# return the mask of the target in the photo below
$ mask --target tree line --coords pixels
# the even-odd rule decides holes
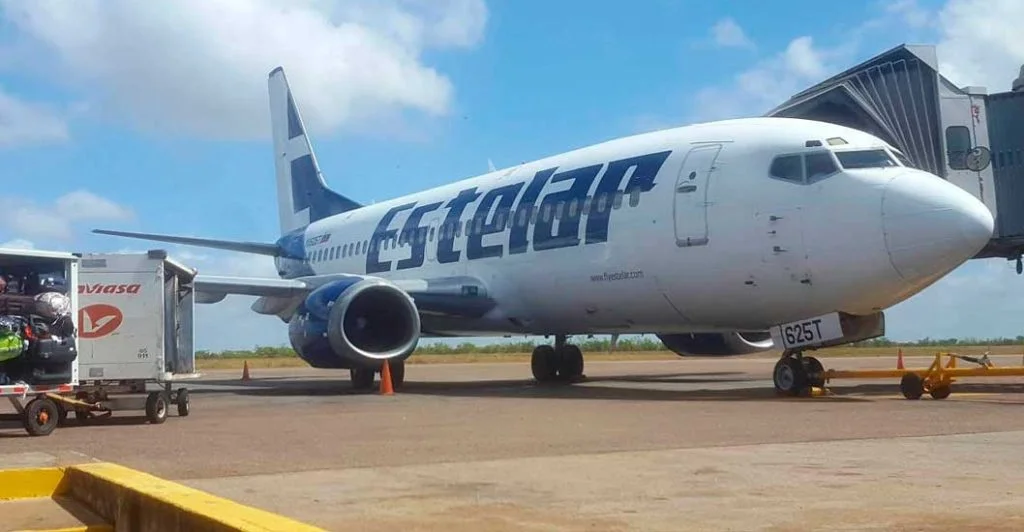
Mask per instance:
[[[492,354],[506,354],[531,353],[536,345],[541,342],[523,341],[519,342],[479,344],[471,342],[464,342],[452,345],[439,342],[418,345],[415,355]],[[883,337],[854,343],[849,346],[869,348],[905,347],[997,346],[1024,345],[1024,335],[1013,338],[956,338],[938,339],[926,338],[909,342],[897,342]],[[294,350],[287,346],[258,346],[251,350],[232,350],[220,351],[196,350],[196,358],[274,358],[295,356]],[[620,338],[614,350],[619,352],[645,352],[666,350],[661,342],[655,339],[642,338],[637,340]],[[583,352],[611,352],[611,340],[589,339],[581,342],[575,342]]]

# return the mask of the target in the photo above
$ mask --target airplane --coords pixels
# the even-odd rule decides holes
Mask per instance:
[[[231,293],[257,297],[251,309],[287,323],[290,346],[311,367],[348,369],[354,389],[370,389],[386,360],[396,388],[404,382],[405,362],[423,337],[553,335],[554,343],[536,346],[531,358],[532,375],[539,382],[573,383],[583,379],[583,353],[569,338],[580,335],[656,334],[666,348],[681,356],[728,356],[783,349],[772,375],[777,393],[794,396],[822,383],[821,362],[803,352],[883,335],[885,310],[921,291],[972,257],[992,236],[994,221],[991,212],[973,195],[937,176],[912,167],[905,155],[878,137],[831,123],[776,117],[741,118],[688,125],[609,140],[370,205],[362,204],[327,187],[283,69],[278,66],[268,76],[280,235],[273,243],[96,229],[96,233],[273,256],[278,278],[248,278],[199,274],[194,282],[198,303],[216,303]]]

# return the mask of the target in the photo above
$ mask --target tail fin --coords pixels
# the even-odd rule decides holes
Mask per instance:
[[[329,189],[324,181],[283,70],[280,66],[269,73],[268,83],[277,184],[279,214],[281,233],[286,234],[323,218],[359,208],[360,204]]]

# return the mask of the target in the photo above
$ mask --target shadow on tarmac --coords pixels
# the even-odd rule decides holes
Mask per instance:
[[[906,401],[900,393],[898,379],[888,379],[874,383],[846,384],[842,381],[831,382],[829,395],[811,399],[776,396],[769,378],[738,372],[708,372],[704,373],[666,373],[592,377],[570,385],[565,383],[538,384],[530,378],[449,382],[420,382],[409,380],[395,392],[399,395],[444,397],[519,398],[636,401],[792,401],[869,402],[888,399]],[[203,380],[201,385],[223,387],[218,389],[194,388],[190,390],[193,395],[239,395],[267,397],[376,395],[379,380],[371,391],[354,391],[345,377],[337,379],[270,377],[249,380]],[[959,394],[1024,394],[1024,383],[989,382],[960,382],[953,384],[952,400]],[[715,387],[680,389],[626,386],[622,384],[661,385],[711,385]],[[991,401],[1003,404],[1019,404],[1005,401]],[[978,397],[971,397],[972,402],[981,402]],[[926,394],[921,400],[933,400]]]

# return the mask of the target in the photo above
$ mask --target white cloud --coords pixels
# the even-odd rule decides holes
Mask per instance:
[[[53,109],[41,104],[26,102],[7,93],[0,86],[0,148],[12,148],[35,144],[62,142],[67,140],[69,136],[67,124]]]
[[[985,85],[990,92],[1002,92],[1010,90],[1012,81],[1020,72],[1020,68],[1024,61],[1024,44],[1019,29],[1024,17],[1024,3],[1019,0],[949,0],[937,14],[939,36],[937,51],[940,61],[940,71],[948,78],[959,85]]]
[[[111,220],[120,221],[133,219],[134,215],[131,210],[107,199],[84,190],[76,190],[58,197],[52,203],[41,205],[28,199],[11,194],[0,195],[0,229],[13,234],[16,240],[69,241],[76,234],[76,222],[98,220]]]
[[[35,249],[34,243],[28,240],[22,239],[14,239],[0,244],[0,248],[15,249]]]
[[[126,121],[144,130],[192,133],[217,138],[265,138],[268,134],[266,76],[275,66],[284,66],[311,131],[332,130],[342,126],[368,126],[370,117],[395,116],[411,109],[434,117],[449,111],[454,89],[446,77],[424,63],[421,55],[429,49],[468,48],[480,42],[488,15],[482,0],[297,0],[286,4],[264,0],[183,0],[176,2],[152,2],[83,0],[73,4],[52,0],[25,2],[0,0],[1,11],[29,42],[18,50],[33,50],[22,62],[50,66],[55,78],[94,89],[95,98],[85,104],[89,109]]]
[[[820,80],[852,57],[849,46],[824,48],[816,46],[812,36],[801,36],[791,40],[785,49],[745,70],[736,75],[730,84],[707,87],[698,91],[693,107],[692,121],[701,121],[759,115],[785,100],[795,93]]]
[[[712,35],[716,44],[721,47],[754,48],[754,44],[744,31],[734,19],[730,17],[726,17],[715,23],[711,30]]]

